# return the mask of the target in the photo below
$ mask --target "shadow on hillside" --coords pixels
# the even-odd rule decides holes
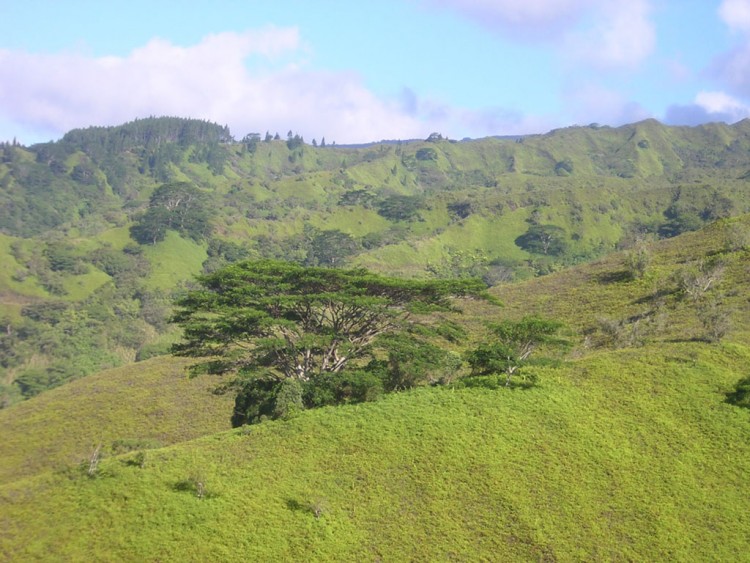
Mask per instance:
[[[696,343],[711,344],[710,340],[704,337],[695,336],[690,338],[684,337],[686,338],[676,338],[664,339],[663,342],[668,343],[676,344],[683,343]]]
[[[596,281],[601,284],[621,283],[634,280],[632,274],[627,270],[623,270],[619,271],[611,272],[606,272],[596,275]]]
[[[633,304],[647,304],[669,296],[674,294],[678,291],[673,288],[663,288],[651,294],[637,299],[631,302]]]

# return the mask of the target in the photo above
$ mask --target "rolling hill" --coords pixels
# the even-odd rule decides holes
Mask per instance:
[[[559,129],[543,135],[455,142],[434,134],[424,141],[376,143],[360,147],[310,145],[295,134],[284,140],[250,135],[237,143],[225,127],[196,120],[163,117],[144,119],[115,127],[73,130],[56,142],[24,147],[6,143],[0,149],[0,323],[0,401],[7,405],[86,374],[163,354],[177,336],[167,323],[172,300],[189,286],[194,275],[242,258],[282,258],[310,265],[349,264],[392,275],[411,277],[481,277],[491,284],[543,275],[604,256],[643,238],[664,238],[694,230],[716,220],[750,211],[746,177],[750,171],[750,122],[669,128],[651,120],[616,128],[593,126]],[[191,208],[163,195],[181,190],[191,194]]]
[[[494,376],[462,378],[448,386],[424,387],[387,396],[375,402],[306,411],[291,419],[220,431],[225,421],[214,413],[231,405],[206,394],[207,382],[197,379],[180,388],[179,363],[164,357],[79,380],[2,411],[8,442],[39,444],[25,450],[27,473],[9,472],[0,486],[0,552],[7,560],[237,560],[505,561],[640,560],[746,560],[750,539],[750,522],[746,509],[750,463],[750,414],[726,402],[726,395],[746,373],[750,355],[748,248],[730,234],[747,231],[748,216],[649,244],[650,262],[640,278],[631,272],[626,251],[536,279],[498,285],[492,290],[506,305],[492,316],[519,317],[531,311],[564,320],[577,347],[562,361],[531,368],[538,381],[536,386],[507,388]],[[707,339],[686,285],[687,274],[707,262],[722,269],[700,300],[717,299],[729,314],[730,326],[719,342]],[[119,409],[111,420],[129,420],[128,426],[108,430],[106,441],[127,437],[135,449],[79,465],[69,454],[102,439],[101,407],[82,408],[80,397],[90,395]],[[478,339],[489,311],[469,306],[457,318]],[[63,421],[81,412],[65,443],[37,420]],[[601,318],[623,322],[621,338],[603,339]],[[633,323],[645,323],[656,308],[667,318],[633,337]],[[167,404],[175,409],[156,419],[149,414]],[[142,438],[162,440],[162,449],[137,441]],[[95,392],[106,380],[113,385],[99,398]],[[203,403],[202,413],[190,414]]]

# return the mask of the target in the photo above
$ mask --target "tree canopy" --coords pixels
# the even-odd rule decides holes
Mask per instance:
[[[278,261],[264,260],[240,262],[198,279],[202,288],[190,292],[178,302],[174,320],[184,328],[184,341],[173,347],[173,353],[182,356],[210,358],[195,367],[195,371],[212,373],[245,372],[269,369],[280,379],[309,380],[327,373],[339,373],[352,361],[368,353],[379,336],[397,330],[414,321],[411,313],[415,310],[451,310],[454,297],[480,297],[492,300],[481,281],[474,279],[450,280],[403,280],[385,277],[360,269],[334,269],[302,266]]]
[[[168,229],[177,230],[181,234],[197,241],[202,240],[210,230],[210,214],[206,197],[198,188],[186,182],[175,182],[164,184],[155,190],[150,199],[149,208],[130,229],[131,235],[136,241],[142,244],[154,244],[164,239]]]
[[[527,232],[515,239],[515,244],[521,248],[533,253],[555,256],[565,253],[567,249],[567,241],[565,235],[565,231],[561,228],[554,225],[545,225],[535,224],[530,226]]]

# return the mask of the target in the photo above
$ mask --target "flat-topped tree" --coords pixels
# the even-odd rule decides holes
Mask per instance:
[[[415,310],[452,310],[454,297],[480,297],[492,301],[482,281],[474,279],[450,280],[404,280],[385,277],[360,269],[313,268],[277,261],[264,260],[238,263],[197,279],[203,288],[189,293],[178,302],[174,321],[184,327],[184,341],[172,347],[175,355],[210,358],[194,367],[194,372],[222,373],[251,372],[269,367],[281,379],[292,379],[304,382],[324,374],[340,372],[353,360],[363,357],[373,346],[378,336],[399,330],[416,321],[410,313]]]

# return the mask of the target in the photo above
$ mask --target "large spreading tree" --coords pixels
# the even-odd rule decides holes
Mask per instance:
[[[370,353],[380,336],[401,330],[416,321],[412,311],[447,310],[452,308],[455,297],[480,297],[492,300],[483,283],[475,279],[447,280],[403,280],[381,276],[363,269],[335,269],[303,266],[279,261],[264,260],[240,262],[199,278],[201,288],[190,292],[178,302],[174,320],[184,328],[184,341],[174,346],[173,353],[182,356],[207,358],[194,367],[194,371],[221,374],[270,372],[278,379],[305,382],[344,370],[348,365]]]

